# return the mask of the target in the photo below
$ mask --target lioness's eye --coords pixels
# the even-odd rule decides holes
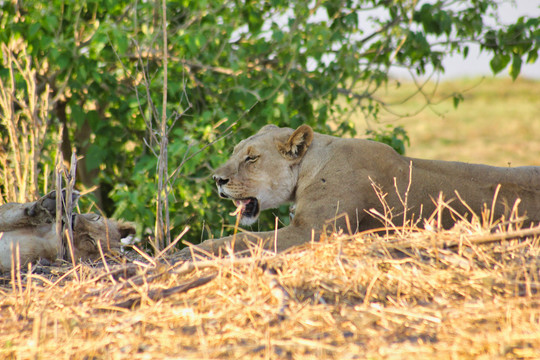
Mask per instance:
[[[246,164],[247,163],[250,162],[254,162],[260,157],[257,155],[248,155],[245,159]]]

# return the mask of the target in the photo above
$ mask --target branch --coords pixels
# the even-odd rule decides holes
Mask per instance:
[[[196,279],[196,280],[185,283],[178,286],[166,289],[158,289],[149,291],[144,297],[149,299],[153,301],[157,301],[175,294],[182,293],[194,288],[202,286],[208,283],[214,279],[217,275],[217,273],[209,276]],[[130,309],[136,306],[140,305],[143,296],[139,296],[120,302],[116,303],[111,306],[114,308],[121,308]]]
[[[155,250],[161,250],[170,243],[170,236],[168,210],[168,185],[166,181],[168,169],[168,138],[167,117],[168,65],[167,34],[166,0],[162,0],[163,56],[163,79],[161,119],[160,128],[160,145],[158,163],[158,182],[156,212],[155,235]],[[165,222],[163,220],[165,214]]]
[[[470,237],[467,241],[472,244],[478,245],[483,244],[501,241],[508,241],[520,239],[528,237],[535,237],[540,236],[540,226],[531,228],[518,230],[517,231],[492,234],[479,236]],[[466,243],[457,241],[455,241],[446,244],[445,247],[448,248],[457,247],[461,245],[466,245]]]

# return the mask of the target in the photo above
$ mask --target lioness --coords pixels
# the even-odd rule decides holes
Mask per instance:
[[[387,145],[369,140],[339,138],[316,133],[306,124],[295,130],[268,125],[253,136],[240,142],[235,148],[231,157],[213,176],[221,197],[232,201],[241,208],[241,224],[253,224],[262,210],[274,208],[286,203],[293,203],[296,209],[291,224],[278,230],[275,240],[275,232],[242,233],[235,237],[234,251],[246,249],[247,243],[270,239],[265,246],[280,251],[318,237],[327,221],[337,229],[360,231],[382,227],[381,218],[373,214],[386,214],[379,195],[387,194],[384,200],[395,216],[392,221],[396,226],[403,225],[405,202],[406,206],[406,219],[416,220],[430,216],[435,211],[439,193],[459,214],[470,215],[471,210],[479,216],[486,205],[490,210],[497,189],[500,184],[494,209],[494,219],[509,213],[517,199],[521,199],[519,210],[528,217],[526,224],[540,221],[540,166],[506,168],[446,161],[424,160],[401,156]],[[219,239],[207,240],[193,248],[216,254],[233,240],[231,236]],[[444,212],[441,224],[448,229],[454,222],[456,217]],[[182,249],[182,255],[189,257],[190,249]],[[345,217],[338,215],[347,214],[349,226]]]
[[[42,258],[54,261],[57,256],[57,240],[55,227],[56,211],[56,192],[53,191],[36,201],[28,203],[8,203],[0,206],[0,271],[9,271],[12,266],[12,248],[14,252],[18,243],[19,248],[20,264],[24,265]],[[119,249],[121,239],[135,233],[135,227],[130,223],[108,219],[93,213],[72,215],[73,240],[73,250],[75,258],[85,260],[90,259],[94,260],[101,257],[96,243],[99,241],[104,252],[110,249]],[[73,202],[74,204],[79,193],[75,193]]]

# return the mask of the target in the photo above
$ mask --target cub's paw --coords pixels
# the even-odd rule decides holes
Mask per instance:
[[[52,219],[56,217],[56,191],[52,191],[47,194],[35,202],[32,206],[27,209],[26,214],[31,217],[48,217]],[[72,194],[72,208],[75,207],[80,196],[79,192],[73,189]],[[64,188],[62,191],[62,197],[61,201],[62,205],[62,211],[65,212],[65,208],[66,204],[65,199],[66,195],[66,191]]]

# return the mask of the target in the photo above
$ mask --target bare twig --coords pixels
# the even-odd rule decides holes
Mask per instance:
[[[160,128],[160,139],[158,165],[158,182],[156,212],[155,235],[155,242],[154,246],[157,251],[161,250],[170,244],[170,236],[168,210],[168,187],[166,181],[168,177],[168,136],[167,115],[168,67],[168,53],[166,5],[166,1],[162,0],[162,38],[163,42],[162,46],[163,56],[163,77],[162,100],[162,104]]]
[[[74,147],[72,150],[72,155],[70,163],[70,171],[66,175],[67,178],[65,190],[65,198],[63,199],[65,208],[64,217],[66,226],[65,226],[68,236],[67,241],[70,251],[71,255],[71,259],[74,267],[76,265],[76,261],[75,256],[73,249],[74,249],[73,224],[72,218],[73,200],[73,191],[75,183],[76,177],[77,158],[76,154],[76,150]],[[61,191],[60,194],[56,193],[62,197],[63,193]]]
[[[59,141],[57,145],[57,150],[55,162],[56,163],[55,170],[55,179],[56,201],[56,224],[57,246],[58,252],[57,254],[58,258],[63,260],[67,259],[67,254],[66,249],[64,245],[63,238],[63,234],[62,227],[63,229],[62,212],[62,189],[63,177],[62,175],[63,171],[62,167],[64,162],[63,158],[63,154],[60,148],[61,146],[61,141]],[[66,129],[62,128],[61,132]],[[61,135],[59,139],[63,139]]]

